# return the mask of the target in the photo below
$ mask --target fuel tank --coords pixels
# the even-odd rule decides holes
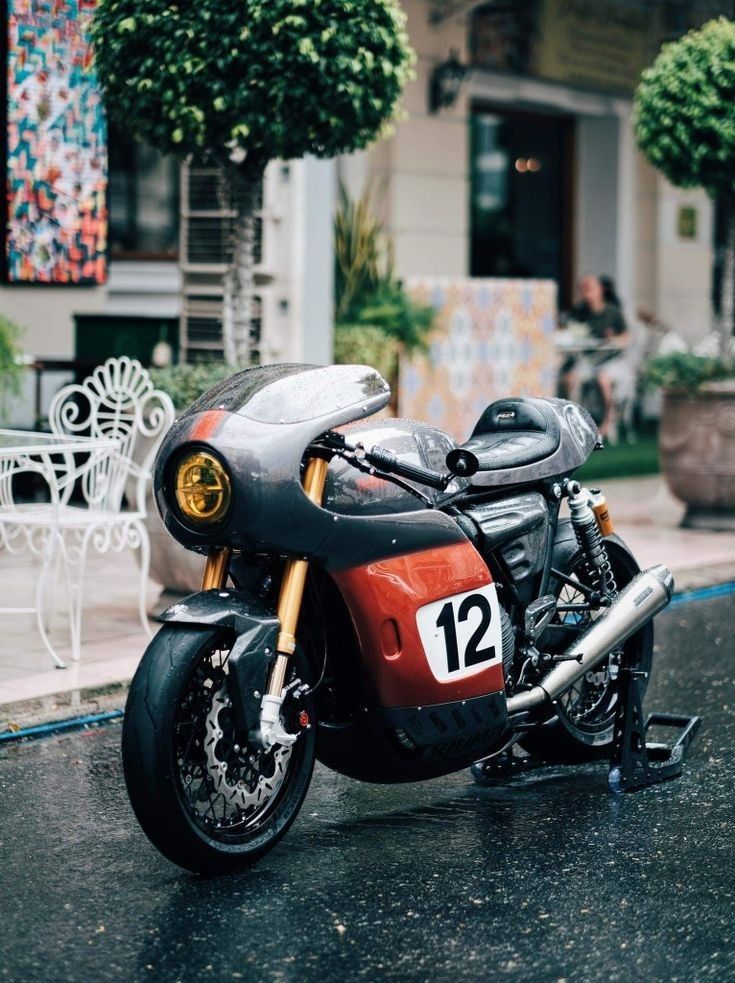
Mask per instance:
[[[344,515],[388,515],[426,509],[426,505],[409,492],[393,483],[372,475],[362,473],[343,460],[337,458],[330,463],[324,505],[329,511]],[[403,462],[442,472],[446,471],[446,454],[459,445],[449,435],[439,429],[417,421],[402,419],[388,419],[357,423],[342,429],[352,444],[360,441],[368,450],[376,445],[390,450]],[[468,479],[455,479],[443,493],[422,485],[421,490],[434,505],[441,499],[464,489],[469,483]]]

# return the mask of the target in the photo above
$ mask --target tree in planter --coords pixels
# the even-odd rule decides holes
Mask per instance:
[[[722,211],[726,224],[726,241],[721,288],[719,325],[721,353],[725,355],[733,327],[735,276],[735,22],[720,17],[664,46],[651,67],[644,72],[635,96],[633,120],[637,142],[649,161],[675,185],[682,187],[703,187]]]
[[[269,160],[298,158],[308,154],[325,158],[363,148],[379,136],[391,118],[409,73],[413,56],[408,45],[403,14],[396,0],[199,0],[195,4],[178,0],[100,0],[92,27],[97,70],[111,114],[136,137],[179,159],[209,160],[221,169],[230,206],[237,214],[230,269],[226,277],[224,330],[227,359],[234,362],[249,361],[250,308],[253,282],[254,215],[264,170]]]

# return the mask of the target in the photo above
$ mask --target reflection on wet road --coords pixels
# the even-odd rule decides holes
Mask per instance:
[[[359,978],[418,980],[514,978],[525,980],[681,980],[735,977],[735,843],[733,839],[735,664],[735,612],[731,597],[678,606],[659,619],[657,665],[647,707],[703,714],[704,722],[682,779],[626,797],[608,795],[605,764],[535,772],[490,789],[472,785],[467,772],[420,785],[364,787],[319,768],[301,817],[281,845],[249,873],[216,880],[198,879],[177,870],[155,852],[138,828],[127,803],[118,760],[119,725],[3,750],[0,759],[0,977],[19,980],[152,979],[341,980]]]

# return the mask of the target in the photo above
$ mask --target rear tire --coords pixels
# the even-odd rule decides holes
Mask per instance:
[[[297,740],[290,749],[277,748],[265,754],[236,733],[226,698],[227,660],[233,637],[219,628],[165,625],[149,645],[132,682],[126,706],[122,738],[123,768],[130,800],[141,827],[157,849],[173,862],[194,873],[215,874],[235,871],[256,861],[275,846],[295,819],[309,787],[315,756],[315,722],[313,702],[308,695],[299,701],[298,710],[307,713],[309,723],[302,726]],[[298,662],[291,671],[306,681],[306,667]],[[299,714],[291,710],[289,722],[297,730]]]
[[[583,720],[574,721],[574,695],[569,691],[561,696],[555,715],[542,725],[527,732],[519,742],[524,749],[534,756],[546,761],[573,763],[610,757],[617,700],[617,683],[608,678],[604,686],[597,684],[595,690],[582,679],[577,700],[587,700],[587,706],[595,707],[595,700],[600,709],[588,713]],[[640,570],[635,559],[623,542],[615,535],[604,540],[618,589],[625,587]],[[651,670],[653,651],[653,626],[650,622],[626,642],[624,648],[626,659],[648,674],[641,688],[644,694]],[[555,547],[554,567],[567,574],[584,578],[585,572],[584,559],[573,536]],[[548,651],[556,651],[549,632],[540,640],[539,647]],[[550,592],[564,595],[565,584],[558,580],[551,585]],[[562,644],[554,638],[560,652],[571,639]],[[564,632],[553,632],[553,636],[562,636]],[[591,692],[586,694],[583,689],[586,684]],[[595,676],[607,669],[603,666]]]

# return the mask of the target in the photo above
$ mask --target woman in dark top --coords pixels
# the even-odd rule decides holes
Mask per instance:
[[[627,327],[619,304],[606,301],[606,290],[603,278],[594,274],[586,274],[579,281],[578,289],[580,300],[569,312],[568,320],[586,323],[591,338],[609,343],[622,351],[627,345],[629,338]],[[610,417],[613,404],[613,384],[611,378],[606,374],[604,362],[616,358],[619,353],[613,352],[597,368],[597,379],[605,404],[604,418],[600,426],[600,434],[605,437],[610,425]],[[577,359],[569,359],[562,368],[562,379],[568,396],[577,392]],[[612,281],[608,281],[607,297],[616,297]]]

